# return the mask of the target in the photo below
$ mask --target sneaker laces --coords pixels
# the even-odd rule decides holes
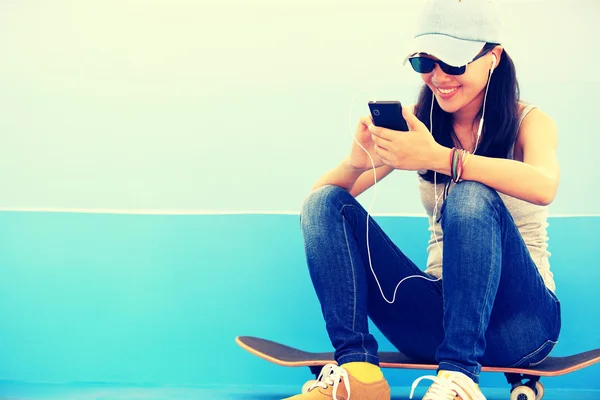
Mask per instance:
[[[412,399],[415,390],[419,383],[424,379],[433,380],[432,384],[422,400],[454,400],[458,395],[464,400],[486,400],[481,392],[470,378],[462,373],[454,372],[445,372],[439,376],[435,376],[429,375],[420,377],[413,382],[411,393],[409,398]]]
[[[345,387],[348,395],[348,400],[350,400],[350,386],[349,381],[348,374],[346,370],[334,364],[326,364],[322,369],[317,379],[308,389],[308,392],[318,387],[326,389],[330,386],[333,386],[333,400],[337,400],[336,394],[340,381],[343,381]]]

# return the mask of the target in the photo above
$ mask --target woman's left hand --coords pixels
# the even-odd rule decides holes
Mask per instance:
[[[408,107],[403,107],[403,115],[409,128],[409,132],[401,131],[396,131],[375,126],[371,123],[368,128],[372,135],[373,140],[375,144],[375,151],[385,164],[396,169],[405,170],[412,170],[433,169],[433,165],[440,160],[441,153],[443,152],[443,147],[436,142],[427,128],[413,113]]]

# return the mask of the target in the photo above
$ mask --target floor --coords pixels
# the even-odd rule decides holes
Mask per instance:
[[[200,400],[204,399],[217,400],[278,400],[293,394],[296,388],[282,387],[254,387],[200,388],[148,387],[139,387],[96,385],[29,384],[10,382],[0,382],[0,399],[5,400],[144,400]],[[572,391],[555,389],[549,392],[544,396],[544,400],[567,400],[571,399],[584,400],[600,400],[600,391]],[[485,394],[488,400],[508,400],[509,396],[506,389],[485,389]],[[394,387],[392,391],[392,400],[409,400],[410,388],[402,387]]]

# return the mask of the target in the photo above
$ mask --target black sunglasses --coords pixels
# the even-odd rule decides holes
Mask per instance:
[[[432,72],[435,68],[435,64],[439,65],[440,69],[445,73],[449,75],[461,75],[465,73],[466,69],[466,65],[458,67],[452,66],[449,65],[440,60],[436,60],[428,57],[417,56],[415,57],[410,57],[409,60],[414,70],[419,73],[423,73],[423,74]],[[473,62],[489,53],[492,49],[488,49],[487,51],[483,52],[478,55],[469,63]]]

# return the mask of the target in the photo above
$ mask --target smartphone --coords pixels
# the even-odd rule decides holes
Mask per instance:
[[[398,101],[370,101],[368,104],[375,127],[376,126],[398,131],[407,131],[409,130],[406,122],[402,114],[402,104]]]

